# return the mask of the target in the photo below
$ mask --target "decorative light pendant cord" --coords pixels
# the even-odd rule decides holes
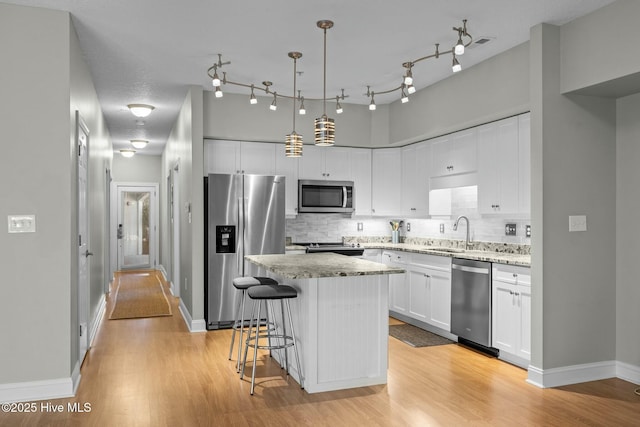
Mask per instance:
[[[326,72],[327,68],[326,64],[327,50],[327,41],[326,43],[327,35],[327,27],[323,28],[324,36],[323,68],[323,116],[326,116]]]

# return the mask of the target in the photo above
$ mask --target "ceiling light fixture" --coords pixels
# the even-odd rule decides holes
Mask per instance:
[[[413,67],[418,63],[428,59],[437,59],[442,55],[452,54],[452,72],[458,72],[462,68],[456,56],[463,55],[465,48],[473,44],[473,39],[467,29],[467,21],[465,18],[461,27],[452,27],[457,34],[456,44],[449,50],[440,53],[439,43],[435,43],[435,52],[431,54],[406,62],[402,64],[405,70],[401,84],[386,90],[379,90],[374,93],[382,95],[398,91],[402,94],[400,100],[404,103],[408,101],[408,96],[416,92],[416,87],[414,86]],[[253,84],[232,81],[227,79],[226,72],[222,72],[223,76],[220,80],[217,70],[231,63],[230,61],[222,62],[222,55],[218,53],[218,60],[206,71],[216,89],[215,96],[222,97],[221,85],[228,84],[247,88],[251,90],[250,104],[258,103],[253,90],[262,90],[265,94],[273,95],[273,100],[269,108],[277,111],[277,97],[285,98],[300,102],[299,114],[305,114],[304,99],[299,89],[296,96],[296,90],[290,95],[283,95],[271,90],[272,83],[268,81],[262,81],[263,87],[258,87]],[[314,125],[314,142],[320,146],[330,146],[335,144],[335,121],[326,116],[326,90],[327,30],[333,27],[334,23],[329,20],[321,20],[316,22],[316,26],[324,31],[323,74],[323,98],[312,98],[306,97],[306,100],[323,101],[323,115],[315,120]],[[336,95],[336,114],[340,114],[344,111],[341,102],[348,97],[342,89],[341,95]],[[375,111],[376,107],[373,92],[368,85],[366,96],[372,98],[368,108]]]
[[[303,141],[302,135],[296,133],[295,129],[296,111],[296,99],[294,95],[293,102],[293,129],[290,134],[286,135],[285,144],[285,153],[286,157],[302,157]],[[288,56],[293,59],[294,64],[293,83],[293,91],[296,92],[297,60],[302,57],[302,53],[298,52],[289,52]]]
[[[250,101],[249,101],[251,105],[254,105],[258,103],[256,96],[255,98],[254,89],[254,85],[251,85],[251,88]]]
[[[321,20],[317,22],[317,27],[323,30],[324,36],[324,45],[323,64],[324,68],[323,75],[323,113],[321,117],[315,119],[314,123],[315,145],[320,146],[332,146],[335,142],[335,123],[333,119],[327,117],[326,112],[326,41],[327,29],[332,28],[334,24],[333,21],[327,20]]]
[[[135,148],[138,149],[142,149],[146,147],[148,145],[149,141],[136,139],[137,140],[130,140],[131,145]]]
[[[127,106],[131,112],[134,116],[144,118],[142,117],[147,117],[155,107],[152,106],[147,104],[130,104]]]
[[[136,152],[135,150],[129,149],[122,149],[120,150],[119,150],[121,155],[126,158],[129,158],[134,156]]]

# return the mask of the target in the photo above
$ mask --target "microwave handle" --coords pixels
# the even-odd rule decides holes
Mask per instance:
[[[345,186],[342,187],[343,191],[343,200],[342,207],[345,208],[347,207],[347,187]]]

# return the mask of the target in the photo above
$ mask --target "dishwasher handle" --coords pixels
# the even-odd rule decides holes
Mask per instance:
[[[456,264],[452,264],[452,269],[458,270],[466,272],[481,274],[485,274],[489,275],[490,269],[486,268],[473,267],[469,266],[465,266]]]

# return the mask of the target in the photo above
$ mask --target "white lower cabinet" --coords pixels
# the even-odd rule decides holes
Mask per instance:
[[[379,249],[364,249],[363,254],[361,258],[369,261],[381,263],[381,250]]]
[[[530,269],[526,267],[513,266],[500,264],[493,264],[492,303],[492,342],[494,347],[500,350],[500,358],[527,369],[530,360],[531,328],[531,282]]]
[[[451,261],[450,257],[444,257],[421,254],[413,254],[391,251],[383,251],[383,263],[401,267],[407,271],[403,275],[390,275],[390,311],[394,312],[450,332],[451,307]]]

